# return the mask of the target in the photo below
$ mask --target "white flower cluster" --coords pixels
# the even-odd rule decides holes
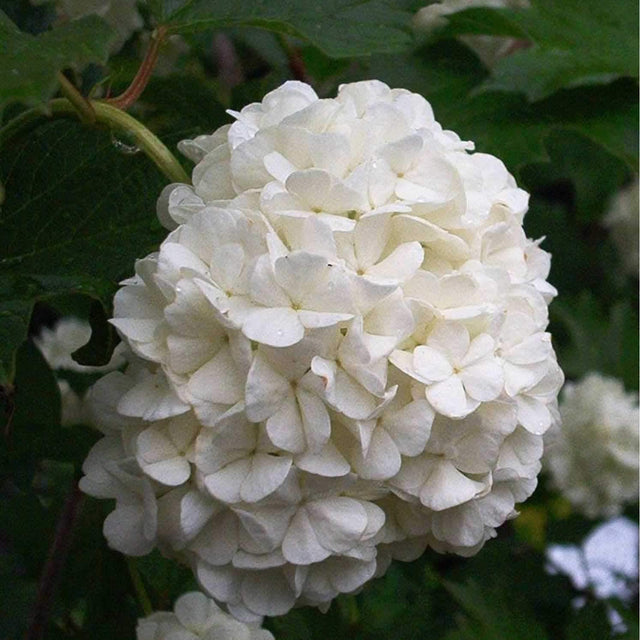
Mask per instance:
[[[592,373],[577,383],[567,383],[563,391],[560,407],[561,425],[550,430],[545,439],[545,467],[550,472],[553,483],[576,509],[591,518],[615,516],[620,513],[624,504],[638,502],[639,445],[639,414],[637,394],[627,393],[619,380]]]
[[[257,626],[242,623],[223,611],[210,599],[200,592],[190,592],[183,595],[176,601],[173,612],[156,612],[143,619],[139,620],[136,632],[136,640],[274,640],[273,635],[268,631]]]
[[[443,0],[431,4],[419,10],[414,17],[414,26],[421,31],[430,32],[446,25],[447,21],[446,16],[472,8],[509,8],[513,9],[528,8],[530,4],[529,0]],[[472,49],[484,64],[490,68],[501,58],[512,52],[521,45],[520,41],[514,38],[478,35],[462,36],[459,39]]]
[[[633,183],[618,192],[611,201],[609,209],[604,219],[604,224],[610,231],[611,236],[618,250],[625,273],[638,277],[640,271],[639,258],[640,208],[639,195],[639,184],[637,176]]]
[[[60,21],[77,19],[90,15],[97,15],[114,29],[116,37],[111,47],[113,53],[119,51],[125,43],[133,34],[144,26],[144,22],[138,10],[138,0],[55,0],[57,12]],[[31,4],[38,5],[44,4],[50,0],[30,0]]]
[[[118,500],[104,526],[111,546],[130,554],[144,554],[156,546],[192,565],[203,588],[242,619],[284,613],[297,603],[325,607],[340,592],[352,592],[386,569],[391,558],[414,559],[427,547],[472,556],[535,488],[542,452],[542,435],[557,417],[556,397],[563,380],[546,328],[548,302],[556,292],[546,281],[550,257],[521,229],[528,198],[496,157],[468,151],[474,146],[442,128],[421,96],[369,81],[341,86],[336,99],[319,99],[308,85],[291,81],[236,114],[236,123],[179,145],[196,163],[192,185],[170,185],[159,200],[159,215],[173,230],[155,254],[137,262],[136,273],[116,295],[114,323],[135,354],[127,371],[108,374],[92,391],[96,421],[106,434],[86,459],[82,489],[94,495]]]

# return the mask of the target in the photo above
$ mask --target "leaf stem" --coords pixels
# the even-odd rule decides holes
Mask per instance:
[[[294,78],[295,79],[308,84],[311,84],[311,79],[308,73],[303,59],[299,49],[291,45],[287,38],[281,34],[277,34],[277,40],[287,56],[289,64],[289,68]]]
[[[190,179],[176,158],[164,144],[148,129],[140,122],[122,110],[106,102],[89,100],[88,103],[95,114],[95,123],[107,126],[113,132],[125,132],[133,141],[156,165],[163,174],[172,182],[190,183]],[[0,130],[0,147],[4,146],[9,140],[25,130],[38,124],[43,118],[77,116],[77,109],[67,98],[59,98],[50,101],[47,106],[48,113],[43,112],[42,108],[30,109],[22,113]]]
[[[39,640],[44,637],[46,631],[57,586],[71,545],[73,531],[79,514],[83,496],[75,480],[73,487],[66,499],[58,521],[54,538],[41,576],[31,624],[25,636],[25,640]]]
[[[93,105],[96,115],[97,122],[108,125],[113,129],[123,130],[132,136],[137,146],[150,158],[169,180],[175,182],[190,183],[191,180],[173,154],[156,136],[139,121],[120,109],[105,102],[95,101]]]
[[[93,108],[91,104],[68,79],[60,70],[57,75],[61,88],[62,92],[75,108],[79,117],[80,121],[86,124],[93,124],[96,120],[96,116]]]
[[[127,556],[127,565],[131,579],[137,598],[146,617],[153,613],[153,607],[133,558]]]
[[[164,26],[160,26],[153,32],[151,43],[143,61],[134,78],[129,86],[123,93],[116,97],[107,100],[108,103],[121,109],[125,110],[132,106],[140,96],[148,83],[158,58],[159,53],[167,34],[167,28]]]

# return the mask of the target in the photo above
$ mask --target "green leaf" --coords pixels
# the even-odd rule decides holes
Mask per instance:
[[[498,156],[511,171],[527,163],[545,161],[548,157],[543,141],[550,129],[549,122],[531,109],[522,97],[511,94],[490,94],[474,95],[473,91],[486,78],[486,70],[467,48],[454,42],[441,42],[404,56],[375,56],[369,66],[370,75],[384,81],[392,87],[402,87],[421,94],[432,104],[436,118],[445,129],[453,130],[465,140],[474,140],[477,150]]]
[[[114,147],[108,133],[84,129],[75,123],[56,121],[40,127],[27,139],[4,151],[0,159],[0,178],[6,186],[6,199],[0,212],[0,316],[0,384],[12,380],[14,371],[12,354],[26,336],[31,309],[35,301],[69,293],[84,293],[100,300],[108,310],[118,281],[132,274],[134,260],[154,250],[165,234],[155,216],[155,201],[166,181],[143,155],[124,155]]]
[[[632,0],[620,0],[604,3],[600,0],[532,0],[531,9],[506,13],[514,25],[522,30],[526,38],[533,43],[531,47],[519,50],[499,60],[492,71],[492,75],[485,85],[485,89],[522,92],[532,101],[539,100],[563,88],[604,84],[622,77],[638,77],[637,53],[638,49],[638,4]]]
[[[22,275],[10,273],[3,269],[2,260],[0,260],[0,330],[0,386],[11,383],[15,373],[15,351],[26,338],[33,307],[36,301],[49,299],[62,294],[73,293],[88,295],[108,301],[114,287],[105,281],[81,274],[64,277],[33,275]],[[4,228],[0,216],[0,229]],[[28,229],[23,230],[28,234]]]
[[[252,26],[298,37],[313,44],[329,56],[337,58],[368,55],[374,52],[395,52],[405,50],[411,46],[413,40],[410,27],[411,14],[400,7],[398,3],[390,0],[327,0],[321,3],[312,1],[286,0],[165,0],[161,2],[154,2],[152,7],[159,21],[168,25],[173,32],[190,33],[202,30],[227,28],[237,26]]]
[[[565,297],[556,301],[551,308],[552,318],[568,332],[569,341],[565,344],[560,344],[558,350],[560,363],[568,376],[575,379],[582,377],[592,371],[597,371],[623,380],[628,389],[638,389],[638,319],[637,310],[627,301],[622,301],[615,304],[608,314],[593,293],[584,291],[578,298]]]
[[[369,74],[386,82],[393,87],[403,87],[421,94],[432,104],[436,118],[445,128],[453,130],[464,139],[475,141],[477,150],[498,156],[512,172],[529,163],[549,161],[546,142],[557,130],[568,129],[580,132],[632,167],[637,169],[638,109],[637,86],[633,81],[620,81],[604,87],[565,90],[535,105],[530,105],[522,95],[502,92],[476,92],[486,76],[486,71],[470,51],[454,42],[441,42],[402,56],[374,56],[368,66]]]
[[[36,425],[41,425],[48,429],[57,428],[59,424],[61,407],[60,397],[56,380],[51,370],[40,352],[31,341],[23,344],[19,350],[17,360],[18,364],[15,382],[16,391],[15,396],[15,410],[13,414],[12,426],[14,438],[21,438],[20,430],[26,429],[27,433],[21,435],[29,437],[28,431]]]
[[[108,322],[108,318],[104,307],[99,301],[94,300],[90,307],[89,316],[89,321],[91,328],[91,336],[89,342],[72,354],[72,358],[81,365],[98,366],[104,365],[108,363],[118,340],[114,327]]]
[[[44,102],[54,94],[59,84],[56,76],[57,72],[69,67],[73,67],[80,70],[89,63],[105,63],[108,57],[109,48],[114,36],[113,30],[98,16],[93,15],[65,23],[53,30],[34,36],[20,31],[12,21],[0,10],[0,112],[9,102],[19,102],[29,105],[36,105]]]
[[[616,637],[613,633],[609,621],[609,612],[606,603],[602,602],[589,602],[573,613],[566,629],[566,640],[603,640]]]
[[[145,583],[149,588],[149,596],[156,610],[164,610],[171,609],[176,599],[185,592],[197,589],[197,585],[192,571],[185,566],[162,556],[159,551],[155,550],[146,556],[136,558],[132,560]]]
[[[459,603],[472,622],[468,621],[463,621],[461,637],[466,638],[512,640],[544,640],[548,637],[544,629],[529,610],[520,603],[512,602],[502,590],[481,585],[470,579],[465,585],[445,581],[445,587]]]
[[[538,186],[542,189],[546,185],[567,181],[572,185],[572,203],[575,209],[577,221],[581,224],[594,223],[604,217],[614,194],[625,185],[629,177],[629,171],[623,162],[609,154],[603,146],[595,143],[583,135],[570,130],[556,132],[549,139],[546,146],[552,161],[548,164],[535,166],[523,173],[529,185],[534,189]]]

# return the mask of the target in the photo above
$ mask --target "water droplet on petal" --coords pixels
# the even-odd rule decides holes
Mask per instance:
[[[128,131],[122,130],[117,131],[111,130],[111,141],[114,148],[121,153],[125,155],[136,155],[140,150],[135,141],[135,137],[133,133]]]

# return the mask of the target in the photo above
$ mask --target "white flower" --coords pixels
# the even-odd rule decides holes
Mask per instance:
[[[425,344],[415,348],[412,355],[402,351],[397,351],[392,354],[390,359],[392,363],[419,382],[425,384],[425,395],[435,410],[444,415],[455,418],[462,418],[477,409],[481,401],[490,401],[498,397],[502,391],[504,384],[502,367],[495,357],[495,340],[484,332],[471,339],[468,331],[461,323],[440,323],[431,332]]]
[[[156,612],[138,621],[136,632],[136,640],[273,640],[273,635],[268,631],[254,624],[248,624],[241,622],[219,608],[214,601],[199,592],[190,592],[182,595],[176,600],[173,612]]]
[[[133,33],[141,29],[144,25],[143,20],[138,10],[136,0],[57,0],[58,9],[61,19],[67,19],[74,20],[89,15],[97,15],[104,19],[115,31],[117,36],[111,47],[113,52],[119,51],[127,40],[131,37]]]
[[[550,431],[546,439],[545,465],[555,486],[577,510],[592,518],[613,516],[619,514],[624,504],[638,502],[639,439],[638,430],[639,416],[637,395],[625,392],[622,382],[592,372],[579,382],[566,384],[560,406],[561,425]]]
[[[356,591],[373,576],[382,574],[392,558],[415,559],[427,546],[471,556],[535,489],[544,432],[557,416],[556,397],[563,380],[546,330],[548,303],[556,292],[547,282],[548,256],[521,230],[528,198],[496,157],[469,153],[473,146],[436,123],[430,105],[420,96],[370,80],[341,87],[336,99],[319,100],[309,86],[291,81],[238,114],[236,123],[179,145],[196,164],[191,185],[171,185],[157,202],[160,219],[172,230],[157,252],[137,262],[136,273],[116,294],[114,324],[131,350],[127,370],[106,376],[90,393],[92,415],[111,445],[96,445],[87,463],[83,489],[96,496],[116,498],[116,510],[138,508],[137,526],[128,528],[116,517],[108,532],[111,546],[136,552],[152,545],[192,566],[204,590],[244,621],[285,613],[294,606],[308,604],[325,609],[337,594]]]
[[[442,27],[447,23],[446,16],[471,8],[481,7],[500,8],[527,8],[531,5],[529,0],[440,0],[419,10],[414,19],[414,24],[417,29],[428,31]],[[512,38],[506,38],[490,36],[464,36],[459,38],[468,45],[478,56],[487,67],[493,66],[498,59],[510,53],[517,45],[518,41]]]
[[[79,424],[87,421],[85,402],[83,397],[74,391],[69,382],[62,377],[57,377],[67,371],[88,374],[112,371],[125,363],[122,354],[122,348],[119,344],[115,349],[110,362],[103,366],[93,366],[81,365],[73,359],[72,354],[88,343],[91,337],[91,328],[89,323],[73,317],[66,317],[57,321],[53,328],[43,327],[39,334],[34,337],[34,344],[38,348],[49,365],[56,373],[61,402],[61,425]]]
[[[639,267],[639,224],[640,220],[639,201],[639,185],[637,176],[632,184],[618,192],[612,200],[603,221],[604,225],[610,230],[611,237],[618,249],[625,273],[638,277]]]

